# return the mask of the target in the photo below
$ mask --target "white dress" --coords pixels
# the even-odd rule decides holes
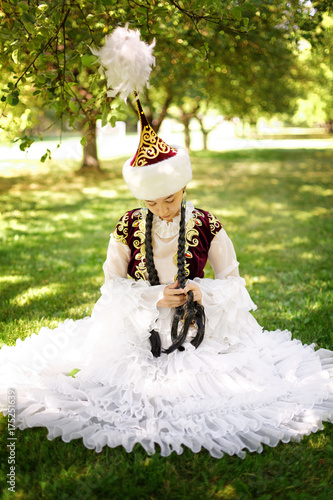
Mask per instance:
[[[263,331],[250,312],[255,306],[245,288],[245,281],[238,275],[238,264],[232,244],[223,228],[213,239],[208,256],[216,279],[194,278],[201,290],[206,317],[205,339],[197,350],[190,343],[192,331],[184,345],[186,350],[154,358],[150,350],[149,333],[152,328],[159,331],[163,347],[171,346],[170,326],[173,310],[155,306],[162,295],[165,284],[173,282],[177,270],[173,260],[177,247],[179,218],[170,223],[154,218],[153,231],[154,260],[162,285],[151,287],[147,281],[126,279],[129,247],[111,237],[104,269],[106,280],[91,316],[75,321],[69,319],[59,324],[56,329],[42,328],[39,333],[0,350],[0,411],[7,415],[7,392],[10,387],[17,393],[16,424],[21,430],[28,427],[47,427],[49,440],[59,436],[66,442],[82,437],[85,446],[100,452],[104,446],[114,447],[122,445],[129,453],[137,442],[151,455],[158,444],[162,457],[174,451],[180,454],[185,446],[196,452],[205,447],[215,458],[227,453],[245,457],[245,450],[261,452],[263,443],[273,447],[280,441],[300,440],[302,436],[323,428],[322,421],[333,421],[333,352],[304,345],[298,340],[292,340],[289,331]],[[191,219],[193,204],[187,203],[186,220]],[[67,375],[73,368],[81,369],[74,377]]]

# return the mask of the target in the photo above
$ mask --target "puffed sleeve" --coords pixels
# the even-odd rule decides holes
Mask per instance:
[[[101,296],[95,305],[92,315],[98,318],[101,324],[113,325],[113,320],[117,325],[116,332],[123,322],[123,318],[127,318],[126,323],[127,327],[123,326],[123,330],[122,335],[123,339],[130,337],[134,342],[139,344],[147,342],[152,328],[155,328],[159,313],[157,303],[163,296],[164,289],[165,285],[151,286],[149,282],[142,280],[136,281],[127,277],[127,271],[130,258],[130,249],[125,239],[116,238],[114,231],[111,235],[108,248],[106,261],[104,262],[103,269],[105,276],[105,282],[101,289]]]
[[[222,279],[228,276],[234,276],[239,277],[239,273],[238,268],[239,264],[237,260],[235,251],[232,243],[225,230],[223,228],[213,237],[208,254],[209,261],[214,271],[215,277],[217,279]]]
[[[256,322],[252,315],[247,314],[251,310],[255,310],[256,306],[251,299],[245,287],[245,280],[239,276],[238,267],[239,265],[233,245],[223,227],[213,238],[208,255],[209,260],[215,273],[215,279],[205,278],[196,278],[193,280],[200,288],[202,295],[202,304],[205,310],[206,322],[205,336],[209,338],[217,340],[221,343],[221,351],[229,349],[233,343],[242,342],[243,337],[247,331],[252,331]],[[238,321],[234,322],[237,314]]]
[[[115,235],[111,234],[110,240],[107,252],[107,256],[106,260],[103,265],[103,269],[105,276],[105,282],[115,278],[126,278],[128,265],[130,258],[130,250],[127,244],[115,240],[114,236]]]

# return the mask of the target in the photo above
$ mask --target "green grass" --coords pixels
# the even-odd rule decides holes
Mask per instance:
[[[267,329],[286,328],[305,343],[315,342],[319,347],[332,348],[332,193],[332,150],[254,150],[222,153],[197,153],[192,156],[194,179],[188,190],[188,197],[199,207],[210,210],[219,217],[233,241],[250,294],[259,307],[254,316]],[[103,282],[102,267],[110,234],[121,213],[138,205],[124,185],[121,176],[122,160],[105,163],[103,174],[82,177],[74,172],[78,165],[62,163],[46,165],[8,164],[0,183],[1,209],[0,258],[1,276],[0,344],[12,344],[44,326],[55,327],[58,321],[68,318],[78,319],[90,314]],[[3,490],[2,498],[39,499],[199,499],[328,499],[333,488],[333,425],[325,424],[325,430],[304,438],[300,443],[279,444],[275,449],[265,447],[262,454],[248,454],[245,460],[228,456],[215,460],[205,450],[195,455],[186,448],[183,454],[163,458],[157,453],[149,458],[139,445],[130,455],[123,448],[105,449],[99,454],[85,448],[80,439],[67,444],[58,439],[48,442],[45,429],[17,430],[16,494],[7,491],[7,419],[0,417],[0,486]]]

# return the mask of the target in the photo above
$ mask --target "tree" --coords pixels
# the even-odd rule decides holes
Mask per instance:
[[[320,41],[314,44],[304,40],[301,42],[300,61],[308,76],[307,80],[298,82],[303,91],[302,98],[298,99],[298,108],[294,118],[294,122],[312,126],[316,124],[324,124],[328,132],[333,133],[333,28],[333,16],[326,14],[323,18],[321,25],[317,29],[316,34]]]
[[[96,119],[114,125],[115,121],[123,116],[124,109],[118,101],[105,98],[105,77],[98,72],[95,59],[88,46],[101,46],[104,36],[117,27],[128,22],[130,27],[139,28],[145,41],[150,42],[155,36],[158,41],[155,53],[157,62],[152,81],[152,89],[155,78],[160,86],[158,91],[149,92],[153,123],[158,129],[171,103],[183,98],[195,97],[195,78],[190,76],[190,69],[199,78],[208,75],[213,83],[219,77],[221,91],[217,94],[220,105],[235,112],[242,106],[243,115],[247,114],[250,120],[255,118],[256,101],[262,100],[262,88],[257,83],[265,74],[265,67],[272,52],[272,41],[269,37],[273,26],[278,26],[286,44],[279,38],[280,45],[287,55],[286,46],[305,36],[317,42],[316,26],[321,22],[323,14],[329,7],[329,1],[313,2],[309,8],[303,0],[288,0],[264,2],[260,0],[245,1],[241,0],[193,0],[186,2],[174,0],[50,0],[24,0],[2,0],[0,6],[0,72],[8,76],[1,95],[0,126],[6,130],[15,109],[18,119],[34,99],[46,109],[52,108],[59,123],[82,131],[86,155],[83,163],[90,168],[99,168],[96,150],[95,131]],[[21,138],[21,149],[27,148],[33,139],[26,132]],[[280,78],[281,91],[275,103],[280,104],[285,91],[285,85]],[[267,112],[271,111],[273,99],[265,99]],[[270,68],[272,76],[280,76],[280,68],[274,72],[273,61]],[[184,94],[183,81],[186,81],[190,96]],[[273,86],[267,81],[265,92],[269,92]],[[248,68],[251,63],[253,72],[251,82]],[[212,92],[220,88],[214,84]],[[271,30],[265,35],[267,25]],[[314,13],[309,12],[314,6]]]
[[[317,46],[323,38],[318,36],[324,17],[323,11],[310,12],[307,6],[300,7],[300,2],[272,2],[268,3],[256,2],[260,6],[260,10],[244,3],[242,15],[252,15],[251,24],[255,29],[249,31],[245,37],[238,33],[225,37],[214,26],[210,27],[210,36],[205,39],[205,49],[209,57],[209,63],[199,61],[192,49],[196,46],[195,33],[184,34],[185,29],[180,33],[178,42],[185,43],[188,49],[185,55],[171,45],[173,56],[163,62],[163,68],[170,74],[175,75],[175,79],[153,81],[152,88],[149,93],[155,94],[154,88],[163,86],[172,113],[184,126],[186,146],[190,148],[189,122],[195,116],[200,123],[206,144],[208,132],[201,117],[208,109],[213,107],[229,119],[236,116],[254,125],[260,116],[269,116],[277,114],[290,115],[294,112],[298,99],[304,92],[304,86],[299,84],[309,79],[309,73],[298,60],[299,50],[299,42],[305,33]],[[172,61],[181,57],[181,64],[172,65]],[[307,33],[305,27],[312,30],[316,26],[315,33]],[[149,98],[153,103],[156,98]],[[161,71],[157,71],[158,78]]]
[[[1,128],[6,128],[6,119],[9,108],[25,104],[23,95],[30,87],[30,102],[32,97],[41,99],[45,108],[53,107],[61,125],[67,122],[69,126],[83,131],[82,144],[90,149],[86,163],[95,168],[100,167],[94,149],[96,120],[101,119],[103,124],[109,122],[113,125],[119,117],[119,105],[112,106],[111,101],[105,98],[105,83],[103,75],[98,73],[94,56],[90,53],[89,45],[100,46],[105,35],[118,26],[129,22],[130,26],[141,29],[143,39],[149,41],[156,35],[159,39],[159,47],[155,56],[162,55],[170,39],[176,40],[180,25],[184,24],[198,35],[199,44],[195,48],[198,54],[203,49],[206,57],[204,41],[212,25],[225,34],[246,32],[248,21],[242,21],[242,7],[235,1],[225,1],[222,8],[219,0],[192,0],[189,7],[184,7],[178,1],[168,0],[97,0],[93,2],[86,0],[44,0],[24,1],[2,0],[0,8],[0,70],[6,69],[9,79],[2,92]],[[21,145],[22,149],[29,146],[31,139],[22,141]]]

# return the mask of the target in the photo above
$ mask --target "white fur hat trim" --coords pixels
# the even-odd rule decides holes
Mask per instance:
[[[166,197],[177,192],[186,186],[192,178],[192,169],[189,155],[185,149],[179,146],[171,145],[178,151],[176,155],[160,162],[150,165],[139,167],[135,167],[131,166],[132,159],[127,160],[123,167],[123,177],[129,189],[137,199],[148,200],[154,200],[159,198]]]

